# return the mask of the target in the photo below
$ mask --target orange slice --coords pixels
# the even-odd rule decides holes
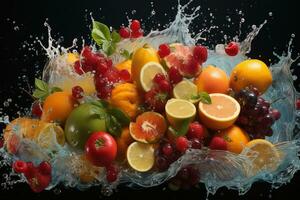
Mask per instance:
[[[233,98],[227,95],[219,93],[212,93],[214,94],[210,94],[210,96],[212,103],[210,104],[205,104],[201,102],[199,104],[199,115],[200,119],[204,125],[205,125],[209,128],[214,130],[218,130],[227,128],[234,124],[240,112],[240,106],[238,102]]]

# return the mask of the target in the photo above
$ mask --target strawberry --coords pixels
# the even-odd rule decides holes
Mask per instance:
[[[185,64],[180,67],[179,70],[182,75],[188,78],[195,77],[200,73],[201,66],[198,62],[194,57],[190,57]]]
[[[164,109],[166,103],[168,99],[168,93],[162,92],[157,88],[152,88],[151,90],[146,93],[144,97],[145,97],[145,102],[149,109],[153,110],[157,112],[161,112],[165,110]]]
[[[199,122],[195,121],[195,122],[189,124],[189,128],[188,130],[187,137],[188,139],[192,139],[195,138],[203,141],[205,136],[204,128]]]
[[[205,62],[207,60],[208,54],[206,47],[199,45],[198,45],[194,47],[193,54],[194,58],[201,64]]]
[[[210,150],[211,149],[218,150],[227,150],[227,145],[225,139],[221,138],[223,137],[214,136],[211,141],[209,145]]]

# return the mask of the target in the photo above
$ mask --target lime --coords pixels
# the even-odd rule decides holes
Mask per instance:
[[[188,80],[184,80],[176,84],[176,85],[173,90],[173,96],[177,99],[183,99],[188,100],[193,103],[199,102],[197,100],[193,100],[192,97],[196,95],[197,95],[198,89],[197,91],[197,86],[195,84]]]

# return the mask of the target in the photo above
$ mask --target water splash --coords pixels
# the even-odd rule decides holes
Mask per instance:
[[[0,156],[4,158],[0,162],[0,166],[8,166],[18,158],[37,163],[43,160],[49,160],[53,168],[53,180],[47,189],[51,189],[60,183],[68,187],[75,187],[79,189],[85,189],[97,185],[102,185],[102,193],[108,195],[120,184],[124,183],[131,187],[137,186],[150,187],[161,184],[176,175],[181,167],[188,164],[196,164],[200,171],[201,181],[205,186],[209,194],[214,194],[221,186],[236,190],[241,194],[247,192],[255,181],[262,180],[271,183],[273,188],[277,188],[291,179],[296,171],[300,169],[299,151],[300,143],[300,132],[293,133],[295,126],[300,127],[300,123],[296,121],[296,117],[300,117],[300,112],[295,110],[295,101],[300,95],[293,86],[293,78],[290,69],[291,65],[300,57],[292,59],[292,36],[286,54],[278,56],[279,62],[270,66],[274,80],[272,86],[263,96],[268,100],[282,113],[281,119],[273,127],[274,135],[267,139],[274,143],[281,156],[281,160],[276,171],[265,170],[251,177],[247,176],[252,170],[252,159],[244,156],[222,151],[210,150],[206,148],[199,150],[190,150],[183,156],[172,164],[166,172],[158,172],[140,173],[120,166],[120,173],[117,181],[112,184],[107,183],[103,169],[94,169],[101,171],[95,177],[97,181],[86,183],[80,182],[78,176],[82,170],[88,168],[78,152],[74,152],[68,145],[60,146],[56,140],[54,132],[49,142],[53,145],[55,152],[50,152],[30,140],[22,139],[19,147],[22,151],[22,155],[11,156],[4,148],[0,149]],[[146,36],[133,41],[129,39],[124,40],[118,44],[117,51],[112,57],[114,64],[124,59],[118,52],[125,49],[130,52],[146,43],[150,44],[156,48],[162,43],[169,43],[180,42],[187,45],[193,45],[200,40],[206,40],[203,34],[219,27],[213,26],[203,29],[193,37],[190,32],[190,25],[199,15],[200,6],[194,8],[189,15],[188,10],[191,1],[185,5],[178,4],[178,11],[174,21],[163,31],[153,30]],[[48,47],[40,43],[49,58],[49,62],[43,72],[43,79],[50,84],[54,84],[69,77],[72,81],[76,75],[65,67],[65,53],[76,45],[76,39],[70,48],[62,48],[51,36],[51,27],[46,23],[44,24],[48,29]],[[251,31],[244,40],[240,40],[242,25],[245,19],[241,18],[238,37],[234,37],[236,41],[240,42],[241,50],[237,56],[233,57],[226,56],[224,52],[224,44],[219,44],[213,49],[209,50],[208,59],[204,65],[213,64],[223,69],[229,74],[234,66],[247,58],[246,54],[251,51],[251,43],[267,22],[266,20],[258,26],[253,25]],[[9,177],[17,176],[12,172],[5,177],[9,183],[25,182],[24,177],[18,176],[16,181],[12,181]],[[255,151],[252,156],[255,158]]]

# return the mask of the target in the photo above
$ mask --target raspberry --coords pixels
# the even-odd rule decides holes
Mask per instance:
[[[81,66],[81,64],[79,60],[75,62],[74,65],[74,70],[77,74],[82,75],[84,72]]]
[[[78,86],[74,86],[72,89],[72,97],[75,99],[81,99],[83,97],[84,91],[82,87]]]
[[[203,46],[199,45],[198,45],[194,47],[193,54],[194,58],[201,64],[205,62],[207,59],[208,55],[207,48]]]
[[[159,47],[158,53],[161,58],[163,58],[169,55],[171,52],[170,48],[168,44],[161,44]]]
[[[142,37],[144,32],[142,31],[144,30],[139,29],[141,30],[135,31],[137,32],[132,32],[131,35],[132,38],[137,38]]]
[[[180,82],[181,80],[182,82],[183,77],[180,73],[178,69],[176,67],[172,66],[169,70],[168,73],[169,78],[171,83],[174,84],[176,84]]]
[[[132,20],[131,24],[130,25],[130,30],[131,28],[132,32],[136,32],[140,30],[141,26],[140,27],[140,22],[137,20]]]
[[[120,36],[123,38],[129,38],[130,36],[130,30],[126,27],[122,26],[119,31]]]
[[[16,173],[23,173],[27,172],[28,168],[27,163],[23,161],[19,160],[15,161],[13,164],[13,168]]]
[[[235,56],[237,55],[239,51],[239,47],[237,43],[235,42],[231,42],[225,47],[225,51],[227,55],[231,56]]]
[[[118,173],[116,167],[112,165],[108,166],[106,168],[106,178],[109,183],[115,182],[117,179]]]
[[[189,143],[186,137],[182,136],[178,137],[175,141],[176,148],[179,152],[183,153],[188,149],[189,145]]]

